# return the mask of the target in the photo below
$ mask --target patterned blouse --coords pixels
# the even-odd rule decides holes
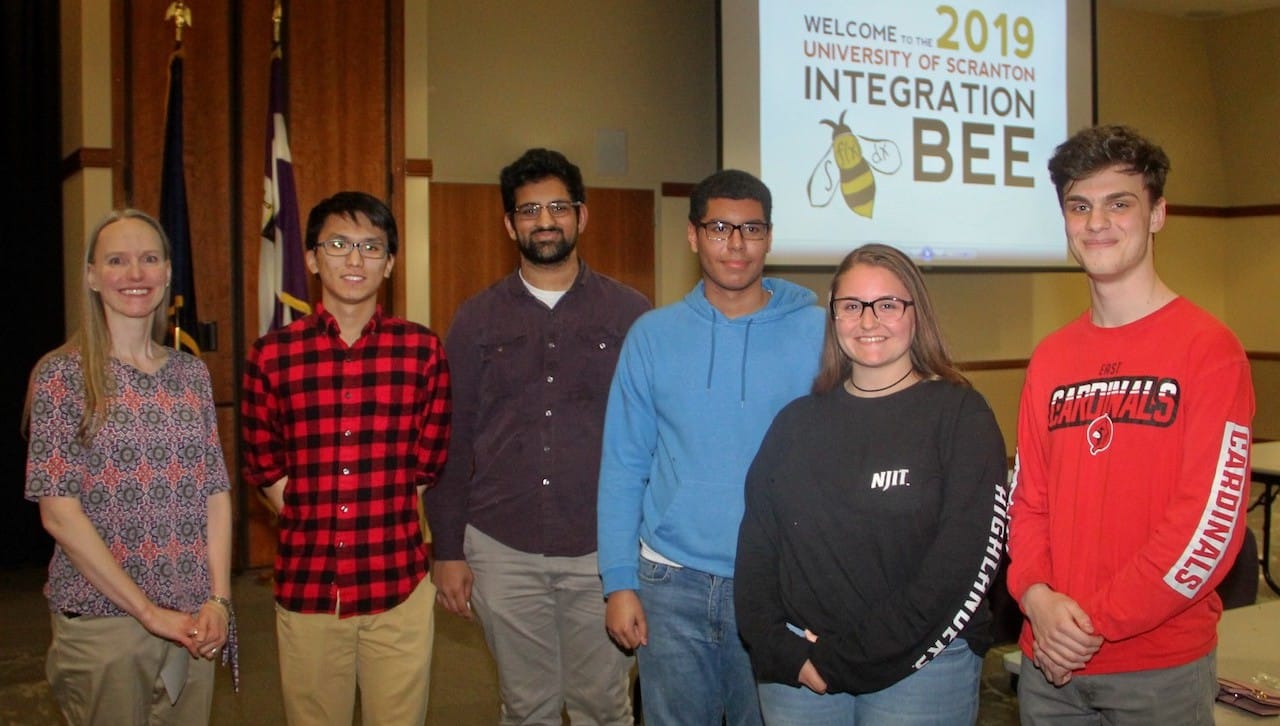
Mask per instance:
[[[122,568],[156,605],[194,614],[210,595],[206,537],[208,496],[230,489],[218,433],[209,374],[202,361],[184,352],[173,351],[157,373],[147,374],[117,360],[108,363],[117,389],[104,423],[87,448],[74,439],[83,409],[83,382],[78,351],[50,355],[38,368],[33,385],[25,497],[34,502],[45,496],[74,496]],[[58,545],[51,560],[45,593],[51,610],[101,616],[127,615],[83,577]]]

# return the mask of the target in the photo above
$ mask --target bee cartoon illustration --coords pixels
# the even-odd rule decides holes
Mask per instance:
[[[834,196],[837,186],[832,165],[839,171],[838,187],[848,207],[858,215],[868,218],[873,216],[876,188],[873,170],[888,175],[896,173],[901,166],[901,155],[895,142],[885,139],[875,139],[855,135],[845,121],[846,109],[835,122],[826,118],[819,123],[832,127],[832,144],[819,160],[808,181],[807,190],[811,206],[826,207]],[[859,139],[867,143],[871,153],[864,153],[863,146]]]

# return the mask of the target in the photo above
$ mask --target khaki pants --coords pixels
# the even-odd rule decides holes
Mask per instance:
[[[51,617],[52,639],[46,662],[46,674],[54,697],[68,723],[90,725],[147,724],[200,725],[209,723],[213,692],[215,667],[211,660],[191,658],[182,647],[150,634],[132,616],[108,617],[86,616],[69,618],[55,612]],[[171,654],[188,659],[187,680],[176,703],[172,703],[160,678],[161,667]]]
[[[351,725],[356,691],[359,687],[364,726],[423,724],[426,718],[434,629],[434,608],[435,588],[425,576],[408,599],[398,606],[378,614],[340,618],[332,614],[301,614],[276,606],[276,622],[283,704],[288,722],[297,726]]]
[[[562,706],[575,726],[586,724],[630,726],[633,722],[629,692],[629,678],[633,659],[622,653],[605,632],[605,607],[595,553],[579,557],[551,557],[514,550],[468,525],[465,532],[464,552],[475,578],[471,601],[484,629],[486,641],[498,667],[502,703],[500,724],[560,726]]]

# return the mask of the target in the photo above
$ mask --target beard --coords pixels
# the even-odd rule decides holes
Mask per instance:
[[[576,247],[576,238],[570,239],[559,229],[555,227],[558,237],[544,241],[538,241],[534,239],[535,235],[551,230],[543,229],[537,229],[530,231],[528,235],[519,238],[518,243],[519,250],[522,256],[531,263],[542,265],[552,265],[563,261],[569,257]]]

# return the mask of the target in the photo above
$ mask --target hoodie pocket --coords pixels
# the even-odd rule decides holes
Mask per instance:
[[[725,483],[717,481],[685,479],[680,481],[670,502],[662,512],[658,524],[653,530],[656,541],[649,543],[667,556],[686,564],[713,562],[727,562],[731,565],[736,549],[737,534],[744,510],[744,492],[742,483]]]

